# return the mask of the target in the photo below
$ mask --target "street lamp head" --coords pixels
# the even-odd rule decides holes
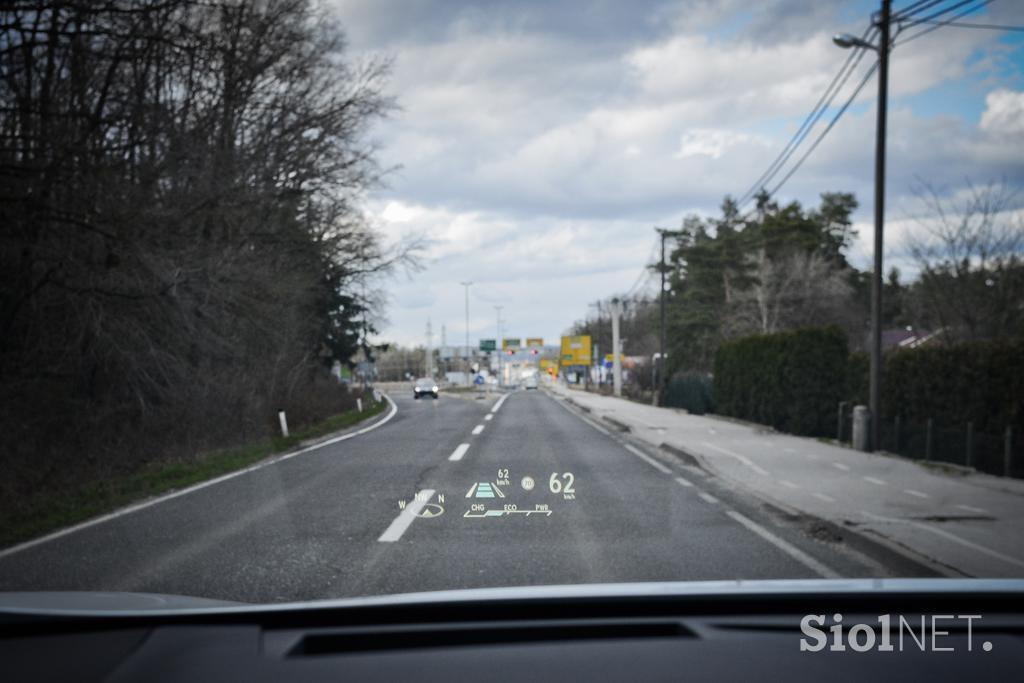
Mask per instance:
[[[833,36],[833,42],[838,46],[842,48],[847,49],[854,47],[858,47],[875,50],[875,46],[868,42],[848,33],[841,33]]]

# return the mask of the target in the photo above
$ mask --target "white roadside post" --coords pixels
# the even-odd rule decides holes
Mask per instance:
[[[357,397],[356,401],[357,405],[357,410],[358,412],[362,412],[363,410],[361,398]]]
[[[621,397],[621,383],[622,385],[620,354],[620,317],[622,310],[621,303],[616,299],[611,302],[612,328],[613,382],[613,392],[616,397]]]
[[[280,427],[282,435],[285,439],[289,436],[286,415],[284,410],[279,410],[278,414]]]

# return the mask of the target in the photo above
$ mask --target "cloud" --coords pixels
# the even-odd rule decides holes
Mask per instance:
[[[1006,89],[999,89],[990,93],[985,99],[986,109],[982,115],[980,122],[981,130],[997,138],[1018,137],[1024,135],[1024,92],[1016,92]]]
[[[740,195],[772,161],[849,54],[831,44],[832,32],[862,32],[875,5],[768,0],[754,7],[741,0],[552,3],[536,0],[510,4],[416,0],[347,0],[337,5],[356,55],[386,54],[395,58],[391,89],[403,109],[374,129],[386,166],[402,164],[367,206],[392,241],[415,233],[428,237],[427,270],[395,290],[386,337],[417,341],[429,311],[436,325],[463,319],[461,279],[479,281],[472,296],[478,307],[501,303],[521,334],[555,334],[587,311],[586,303],[632,286],[650,253],[654,225],[674,227],[687,212],[715,213],[725,194]],[[944,28],[893,50],[888,171],[888,212],[897,218],[911,202],[910,186],[922,178],[955,191],[968,177],[980,183],[1003,177],[1024,185],[1024,102],[1019,88],[1021,45],[987,32]],[[857,225],[871,225],[875,91],[872,83],[779,195],[814,205],[822,191],[854,191],[862,203]],[[484,330],[492,311],[470,324]],[[813,140],[829,116],[808,137]]]

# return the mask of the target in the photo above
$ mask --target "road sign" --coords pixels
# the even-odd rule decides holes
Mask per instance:
[[[526,338],[526,345],[528,348],[539,347],[543,347],[543,338]]]
[[[591,365],[591,338],[588,334],[578,336],[563,336],[561,339],[561,365],[566,366]]]
[[[502,341],[502,349],[515,349],[521,346],[521,342],[520,338],[504,338]]]
[[[475,378],[474,380],[474,384],[477,385],[481,385],[483,384],[485,380],[484,380],[483,376],[478,374]]]
[[[480,351],[488,352],[496,350],[496,339],[480,339],[479,346]]]
[[[604,357],[604,367],[608,368],[612,368],[614,365],[614,359],[613,354],[606,354]],[[624,354],[620,354],[620,364],[624,364]]]

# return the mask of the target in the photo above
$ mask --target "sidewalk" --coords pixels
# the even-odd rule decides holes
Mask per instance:
[[[780,434],[767,427],[746,424],[719,417],[693,416],[672,408],[660,408],[568,388],[558,383],[545,386],[555,395],[586,409],[610,428],[628,429],[633,436],[688,460],[692,458],[702,469],[779,507],[832,522],[928,560],[955,576],[1019,578],[1024,575],[1024,480],[1005,479],[984,474],[947,474],[902,458],[860,452],[809,438]]]

